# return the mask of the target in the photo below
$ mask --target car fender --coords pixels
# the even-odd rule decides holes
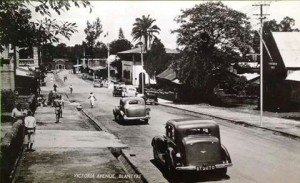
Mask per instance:
[[[223,144],[221,145],[222,149],[222,156],[226,156],[225,157],[228,162],[228,163],[232,163],[232,161],[228,151],[224,145]]]
[[[175,168],[176,165],[175,164],[174,160],[175,152],[173,148],[169,147],[166,154],[167,154],[167,158],[166,156],[167,161],[171,161],[168,163],[172,163],[170,164]]]

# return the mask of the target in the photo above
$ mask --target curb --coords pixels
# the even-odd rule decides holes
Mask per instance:
[[[163,106],[168,107],[185,111],[189,112],[203,115],[227,121],[238,125],[242,125],[246,127],[253,127],[258,128],[269,131],[280,134],[280,135],[297,140],[300,140],[300,136],[299,136],[292,134],[288,133],[273,129],[265,127],[263,127],[256,125],[243,121],[231,119],[226,118],[212,115],[210,114],[203,113],[190,110],[177,107],[168,105],[166,104],[158,103],[158,104]]]

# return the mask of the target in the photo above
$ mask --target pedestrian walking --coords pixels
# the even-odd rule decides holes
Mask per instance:
[[[27,118],[26,116],[24,120],[25,128],[25,134],[24,145],[25,143],[27,147],[27,151],[35,151],[32,148],[34,142],[34,138],[36,129],[36,119],[31,115],[33,115],[31,111],[28,111]]]
[[[61,106],[62,108],[61,103],[58,96],[56,96],[53,103],[55,108],[56,123],[59,123],[59,120],[61,112]]]
[[[71,83],[69,87],[70,89],[70,90],[71,95],[73,91],[73,87]]]
[[[93,92],[91,92],[88,98],[90,101],[91,108],[95,107],[94,106],[95,100],[97,100],[94,95]]]
[[[64,101],[62,97],[62,95],[60,95],[59,98],[59,102],[61,107],[60,114],[60,118],[62,118],[63,109],[62,111],[63,108],[64,110]]]
[[[53,92],[51,89],[48,95],[48,105],[54,106],[53,105]]]
[[[57,85],[55,83],[53,86],[53,89],[56,93],[57,89]]]
[[[13,124],[15,122],[21,122],[23,125],[23,121],[25,117],[24,113],[22,112],[22,108],[21,104],[16,104],[15,108],[12,110],[12,114],[11,115]]]

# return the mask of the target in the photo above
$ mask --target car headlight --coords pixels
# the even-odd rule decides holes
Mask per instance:
[[[176,155],[174,155],[178,158],[181,158],[181,154],[180,153],[176,153]]]

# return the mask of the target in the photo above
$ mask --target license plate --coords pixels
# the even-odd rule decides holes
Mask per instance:
[[[213,170],[215,169],[215,166],[211,165],[212,166],[204,166],[196,167],[196,170],[199,171]]]

